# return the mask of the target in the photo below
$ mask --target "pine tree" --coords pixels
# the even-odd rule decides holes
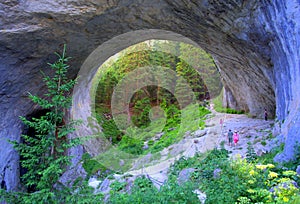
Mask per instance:
[[[43,109],[49,110],[46,114],[38,118],[34,118],[28,119],[24,117],[20,117],[24,124],[29,127],[34,129],[35,135],[21,135],[23,142],[19,143],[15,141],[12,141],[15,149],[19,152],[21,159],[20,163],[22,168],[26,169],[26,173],[21,178],[21,183],[27,188],[28,192],[12,194],[8,198],[11,203],[16,203],[20,199],[25,203],[31,202],[54,203],[53,199],[57,199],[54,192],[59,192],[54,188],[60,177],[66,169],[70,162],[71,157],[66,154],[67,149],[75,146],[81,143],[79,138],[73,139],[68,138],[67,135],[75,130],[75,127],[80,121],[64,121],[65,112],[71,105],[71,98],[70,93],[77,80],[69,80],[66,75],[69,66],[66,64],[69,59],[66,55],[66,47],[65,45],[61,55],[56,53],[59,59],[54,63],[49,65],[55,72],[53,77],[44,75],[43,81],[45,82],[47,89],[47,93],[42,97],[29,94],[29,98]]]

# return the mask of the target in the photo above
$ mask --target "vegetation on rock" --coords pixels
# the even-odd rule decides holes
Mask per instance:
[[[298,203],[300,200],[298,185],[300,181],[300,177],[295,171],[296,166],[282,168],[273,164],[272,158],[268,154],[258,159],[254,162],[249,162],[245,159],[237,158],[233,160],[228,158],[228,152],[224,149],[215,149],[203,154],[199,154],[191,158],[180,158],[171,168],[168,180],[158,191],[151,183],[148,179],[144,178],[137,179],[131,193],[125,192],[125,188],[112,189],[111,194],[111,203],[166,203],[170,202],[177,203],[200,203],[195,192],[197,189],[206,194],[205,203],[238,203],[242,204],[261,203]],[[178,185],[179,173],[183,170],[191,167],[195,169],[186,183]],[[272,156],[279,151],[275,150],[271,154]]]
[[[60,183],[59,179],[71,163],[71,157],[67,153],[68,149],[81,143],[80,138],[69,138],[68,135],[74,131],[76,125],[81,121],[65,121],[65,113],[71,104],[71,98],[70,93],[73,87],[76,83],[76,80],[70,80],[65,76],[69,67],[66,63],[70,60],[66,55],[66,49],[65,45],[61,55],[57,53],[58,59],[55,63],[49,65],[55,72],[54,76],[44,76],[44,81],[49,91],[42,97],[29,94],[29,98],[42,109],[46,109],[47,113],[39,118],[32,118],[28,119],[24,117],[20,117],[26,126],[34,130],[34,135],[22,135],[22,142],[11,141],[20,155],[20,164],[25,172],[21,177],[21,185],[25,187],[19,192],[6,192],[1,189],[0,200],[3,199],[10,203],[69,203],[78,199],[73,198],[74,194],[87,200],[92,200],[83,195],[88,192],[92,193],[91,189],[85,187],[84,182],[80,179],[74,183],[74,189],[69,188]]]

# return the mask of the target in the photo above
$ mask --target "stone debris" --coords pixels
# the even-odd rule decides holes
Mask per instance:
[[[198,189],[193,191],[196,195],[197,193],[197,196],[201,204],[204,204],[206,200],[207,197],[205,193],[204,193]]]
[[[194,132],[187,132],[186,137],[179,142],[164,149],[160,152],[161,157],[156,160],[153,159],[151,154],[146,155],[135,162],[132,169],[122,175],[114,175],[115,180],[127,182],[127,180],[124,180],[124,175],[131,175],[131,179],[128,182],[133,182],[136,177],[145,176],[159,189],[164,184],[168,177],[168,171],[170,166],[177,160],[182,157],[193,157],[197,152],[201,153],[214,148],[220,148],[222,144],[225,149],[229,150],[231,158],[245,158],[249,141],[252,144],[254,149],[258,155],[266,154],[268,150],[267,145],[272,137],[270,137],[271,127],[274,121],[266,121],[259,119],[248,118],[246,115],[240,115],[226,114],[214,112],[214,117],[209,117],[205,122],[209,125],[203,130],[198,130]],[[236,130],[240,133],[240,139],[236,147],[228,147],[226,135],[229,129]],[[188,181],[191,174],[196,169],[192,168],[183,169],[179,174],[178,179],[178,184]],[[100,190],[102,192],[107,192],[110,184],[112,182],[107,179],[101,183]],[[206,199],[206,194],[198,190],[193,191],[196,193],[201,203],[204,203]],[[214,178],[218,178],[220,173],[220,169],[214,169]],[[90,182],[90,186],[95,187],[99,185],[99,182],[92,180]],[[223,122],[221,126],[218,122],[221,118]],[[160,138],[164,133],[159,133]],[[300,172],[300,166],[298,170]]]

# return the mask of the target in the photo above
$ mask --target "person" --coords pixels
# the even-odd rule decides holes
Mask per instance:
[[[234,145],[235,146],[236,146],[239,140],[239,135],[237,131],[235,130],[233,135]]]
[[[266,107],[264,110],[264,117],[267,122],[268,117],[268,113]]]
[[[233,133],[230,128],[227,135],[228,139],[228,141],[230,148],[232,146],[233,138]]]

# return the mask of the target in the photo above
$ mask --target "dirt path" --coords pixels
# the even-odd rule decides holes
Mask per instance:
[[[265,121],[261,119],[255,119],[249,118],[245,115],[238,115],[219,113],[212,111],[210,118],[206,120],[206,128],[187,135],[183,140],[176,144],[172,145],[160,152],[161,156],[158,160],[151,160],[152,155],[148,155],[136,162],[135,166],[139,167],[126,173],[134,176],[141,175],[145,175],[152,179],[153,183],[159,186],[167,179],[167,173],[170,166],[171,165],[182,156],[189,157],[193,157],[198,152],[204,152],[220,146],[223,142],[225,149],[229,150],[232,157],[238,154],[245,158],[247,150],[247,143],[251,142],[256,152],[260,151],[264,152],[264,145],[270,137],[272,123],[275,121]],[[228,129],[236,130],[239,131],[240,137],[240,141],[236,147],[229,147],[227,141],[226,136]]]

